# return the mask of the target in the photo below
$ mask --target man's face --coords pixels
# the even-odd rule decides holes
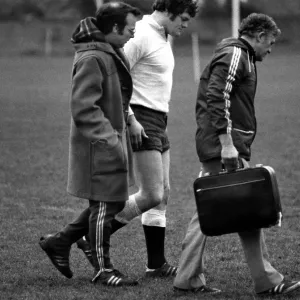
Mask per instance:
[[[135,26],[137,21],[137,16],[136,18],[133,14],[129,13],[126,18],[126,25],[123,30],[117,30],[116,38],[115,39],[115,43],[114,43],[116,47],[121,48],[126,44],[129,40],[130,39],[134,37],[135,30]]]
[[[275,43],[276,40],[273,34],[259,33],[256,39],[256,43],[254,47],[255,52],[257,61],[263,61],[266,56],[266,55],[271,53],[272,47]]]
[[[177,37],[181,35],[184,29],[188,27],[189,23],[190,19],[191,21],[191,16],[186,12],[183,13],[175,17],[175,19],[172,19],[172,16],[169,17],[169,20],[166,26],[166,33],[174,37]]]

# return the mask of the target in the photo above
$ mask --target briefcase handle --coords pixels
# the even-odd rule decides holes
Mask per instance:
[[[247,164],[245,159],[239,157],[238,161],[239,165],[238,163],[238,168],[231,171],[229,171],[225,169],[225,165],[221,162],[222,166],[222,171],[219,173],[229,173],[239,171],[249,167],[252,167]],[[256,164],[255,167],[261,167],[264,165],[262,164]]]
[[[240,159],[238,160],[242,163],[242,167],[240,163],[239,165],[239,168],[236,169],[231,171],[227,171],[225,168],[225,166],[222,162],[222,169],[218,174],[232,173],[243,170],[243,169],[248,168],[248,166],[247,166],[245,167],[243,160],[244,159]],[[199,177],[201,177],[213,175],[214,174],[212,174],[208,172],[203,174],[201,170]],[[255,167],[262,167],[265,165],[261,164],[256,164]],[[249,168],[250,167],[251,167],[250,165]]]
[[[220,171],[220,174],[227,173],[231,173],[244,169],[244,164],[243,162],[239,157],[238,161],[238,165],[237,169],[232,169],[234,170],[228,171],[225,167],[225,165],[222,161],[221,163],[222,167],[222,171]]]

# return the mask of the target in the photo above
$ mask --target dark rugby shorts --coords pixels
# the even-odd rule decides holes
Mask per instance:
[[[168,137],[166,133],[167,123],[167,114],[163,112],[158,111],[139,105],[134,105],[130,105],[130,106],[134,114],[137,121],[143,126],[144,130],[148,137],[148,138],[142,137],[142,145],[138,148],[132,145],[133,151],[157,150],[162,153],[170,149],[170,143]]]

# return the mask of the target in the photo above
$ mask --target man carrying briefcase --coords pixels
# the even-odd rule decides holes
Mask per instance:
[[[267,54],[271,53],[271,49],[276,39],[281,33],[273,19],[267,15],[253,13],[242,21],[239,31],[239,38],[231,38],[225,39],[219,43],[211,60],[201,75],[197,98],[196,111],[197,128],[196,139],[197,152],[202,166],[202,173],[219,173],[222,168],[222,162],[228,171],[236,170],[243,161],[243,167],[247,167],[247,163],[250,159],[250,148],[256,133],[256,123],[254,105],[254,100],[257,82],[256,69],[255,63],[264,59]],[[240,232],[239,235],[254,284],[256,294],[266,294],[272,295],[292,292],[300,287],[300,281],[290,281],[284,280],[283,275],[273,268],[264,256],[263,233],[261,229],[251,231]],[[206,237],[201,233],[197,211],[189,225],[183,244],[183,251],[181,256],[177,275],[174,281],[174,289],[186,291],[190,290],[201,293],[218,293],[220,290],[206,286],[203,270],[203,255],[206,241]]]

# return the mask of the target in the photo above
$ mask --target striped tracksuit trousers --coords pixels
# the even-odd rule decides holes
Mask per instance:
[[[67,225],[62,231],[57,234],[60,242],[67,245],[71,245],[84,236],[88,236],[93,258],[94,267],[96,272],[113,269],[113,266],[110,260],[110,247],[111,223],[117,213],[118,213],[125,207],[125,202],[102,202],[89,200],[89,207],[82,212],[75,220]]]
[[[90,213],[89,222],[89,237],[92,254],[95,268],[96,271],[112,270],[113,266],[110,260],[110,256],[109,252],[110,248],[111,223],[117,213],[118,213],[125,207],[125,202],[102,202],[89,200],[89,204]]]

